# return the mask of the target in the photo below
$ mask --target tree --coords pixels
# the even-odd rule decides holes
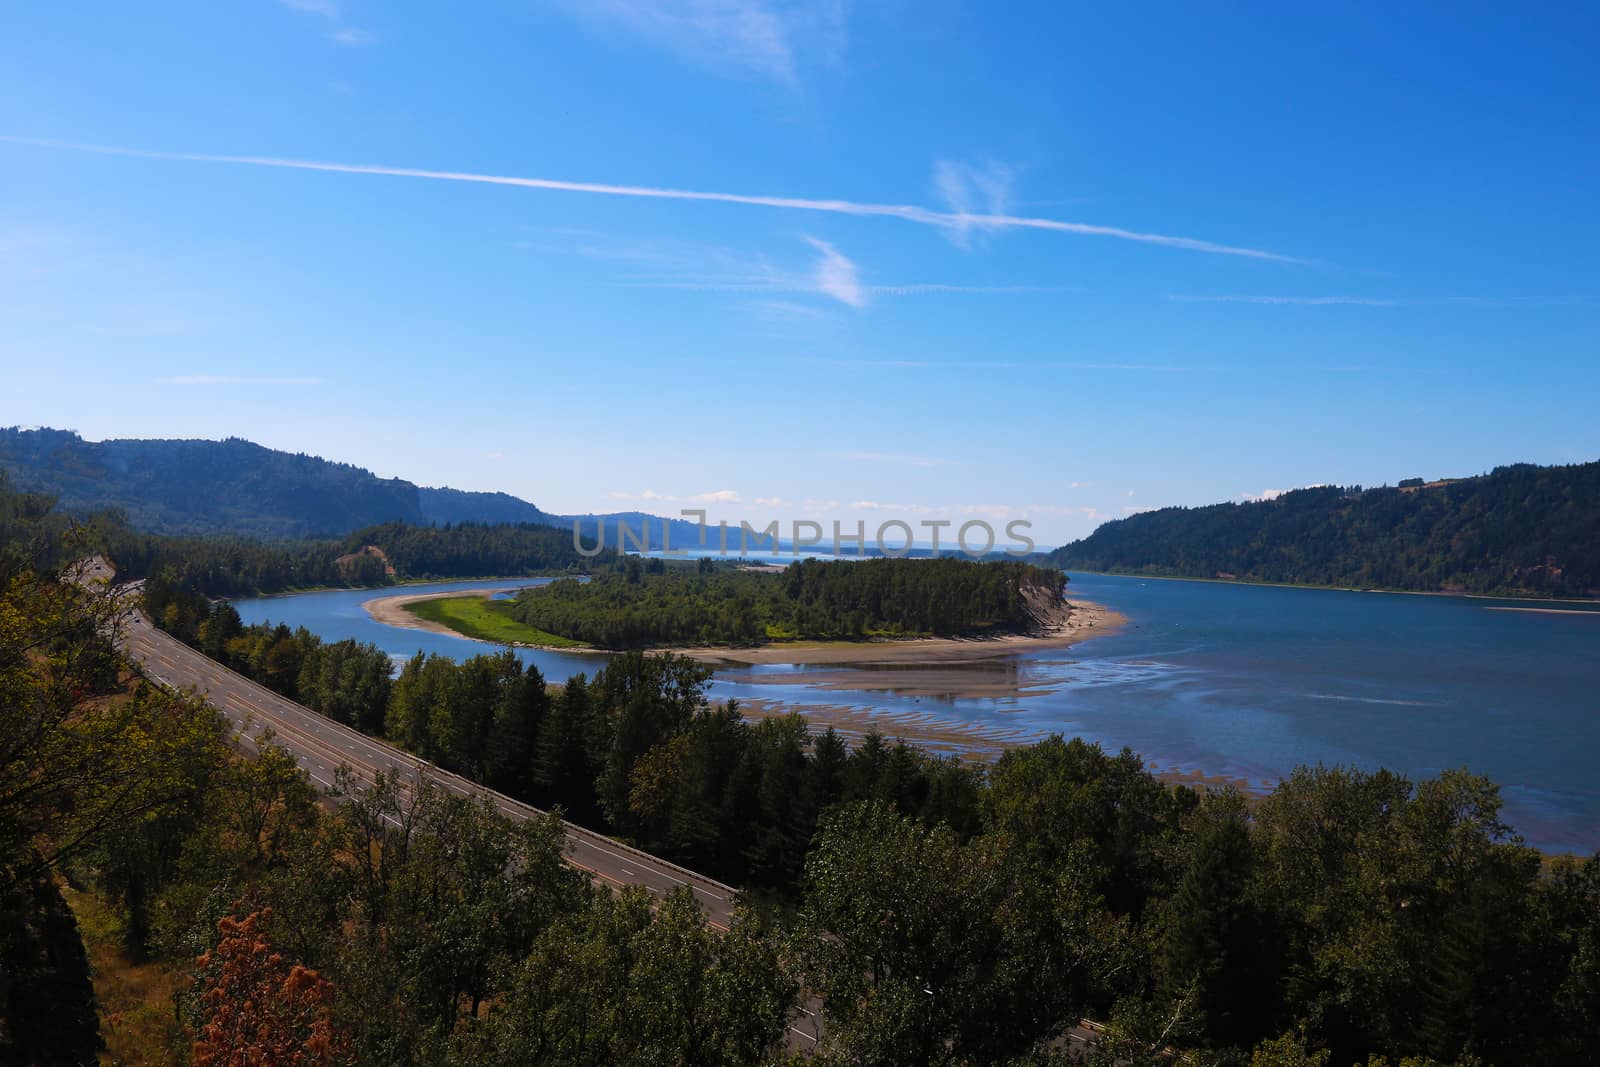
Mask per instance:
[[[461,1065],[491,1062],[570,1067],[654,1067],[658,1064],[693,1064],[708,1067],[742,1067],[769,1062],[793,1008],[799,988],[786,972],[775,949],[742,914],[727,933],[713,932],[687,890],[679,890],[657,902],[641,888],[630,887],[617,894],[596,893],[587,908],[545,930],[515,973],[506,1002],[495,1007],[482,1027],[458,1034],[450,1060]]]
[[[1305,1035],[1302,1031],[1283,1034],[1275,1039],[1265,1041],[1255,1048],[1249,1067],[1327,1067],[1332,1054],[1327,1050],[1308,1047]]]
[[[75,919],[51,876],[43,872],[0,889],[0,1061],[49,1067],[71,1067],[94,1062],[101,1047],[98,1007],[85,951]]]
[[[326,978],[278,953],[264,927],[271,911],[260,911],[239,918],[225,917],[219,924],[220,943],[196,960],[200,1015],[191,1056],[196,1067],[254,1067],[258,1065],[285,1065],[289,1067],[330,1067],[348,1062],[349,1040],[333,1021],[334,988]]]
[[[493,789],[516,797],[528,797],[532,791],[537,738],[550,704],[544,677],[531,663],[524,671],[514,655],[508,652],[501,657],[495,696],[491,708],[484,750],[484,782]]]
[[[1159,873],[1153,851],[1156,842],[1193,800],[1193,795],[1169,791],[1144,768],[1142,760],[1128,749],[1109,757],[1097,745],[1053,735],[1030,747],[1008,751],[993,765],[983,799],[984,823],[989,832],[1007,834],[1043,873],[1058,868],[1077,843],[1091,846],[1094,867],[1102,872],[1101,889],[1114,912],[1139,915]]]
[[[634,763],[657,743],[683,731],[706,702],[705,688],[712,671],[687,657],[673,655],[649,656],[635,652],[614,658],[599,672],[591,686],[591,698],[596,701],[609,726],[610,743],[597,788],[601,809],[614,827],[632,829],[635,824],[629,808],[630,776]]]
[[[1213,1045],[1248,1047],[1257,1040],[1270,1014],[1264,1009],[1271,1003],[1266,931],[1253,896],[1253,852],[1244,804],[1232,791],[1207,796],[1188,834],[1188,862],[1166,907],[1157,953],[1158,980],[1168,1003],[1189,997],[1198,1024]]]
[[[200,769],[215,763],[226,735],[222,715],[201,703],[138,684],[129,696],[102,697],[109,635],[115,633],[121,608],[107,595],[90,592],[73,582],[56,582],[24,569],[0,574],[0,889],[15,881],[26,881],[146,818],[181,804],[192,794]]]
[[[560,695],[552,701],[538,732],[532,775],[535,794],[542,802],[561,806],[577,821],[592,820],[596,814],[595,785],[598,769],[590,754],[600,746],[591,739],[596,732],[585,676],[577,675],[569,679]]]
[[[1054,889],[1031,877],[1003,841],[978,837],[963,845],[948,827],[925,829],[880,802],[863,802],[839,808],[823,818],[817,846],[806,864],[807,887],[802,922],[807,987],[824,997],[828,1049],[852,1062],[867,1064],[983,1064],[1021,1055],[1056,1037],[1079,1018],[1088,991],[1112,969],[1123,933],[1080,879],[1066,875]]]

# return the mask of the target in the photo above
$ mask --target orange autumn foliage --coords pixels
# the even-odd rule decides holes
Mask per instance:
[[[263,909],[239,919],[225,917],[219,921],[220,943],[197,959],[197,980],[202,986],[201,1003],[204,1016],[191,1052],[195,1067],[329,1067],[350,1062],[348,1037],[333,1022],[334,985],[315,971],[290,961],[275,950],[264,927],[271,909]]]

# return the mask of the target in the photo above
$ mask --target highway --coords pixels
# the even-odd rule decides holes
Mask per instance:
[[[317,785],[331,790],[338,765],[347,764],[363,782],[370,783],[380,771],[398,770],[406,783],[420,776],[458,795],[489,798],[501,814],[523,821],[546,813],[432,765],[407,752],[355,730],[285,698],[214,661],[154,626],[141,611],[127,614],[122,637],[123,650],[151,680],[175,689],[191,689],[223,712],[234,723],[242,738],[257,739],[270,728],[274,741],[296,756],[300,766]],[[724,932],[730,926],[737,890],[655,856],[567,822],[566,862],[610,886],[640,885],[660,896],[686,886],[706,913],[708,925]],[[819,1043],[821,1024],[817,1003],[809,1001],[787,1031],[790,1051],[805,1051]]]
[[[378,772],[396,769],[407,783],[419,775],[460,796],[487,797],[502,814],[520,821],[544,815],[542,811],[431,765],[402,750],[325,717],[275,693],[216,662],[155,627],[141,611],[128,615],[123,637],[123,649],[152,680],[176,689],[192,689],[226,714],[244,737],[255,739],[270,727],[276,742],[296,756],[302,769],[322,788],[332,788],[337,766],[347,763],[362,781],[370,783]],[[613,886],[640,885],[659,895],[686,886],[705,910],[710,925],[726,931],[731,919],[737,890],[590,830],[566,823],[568,863]]]

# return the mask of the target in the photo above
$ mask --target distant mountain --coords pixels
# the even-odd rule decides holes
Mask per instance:
[[[1088,537],[1053,551],[1046,559],[1065,569],[1401,590],[1600,597],[1600,463],[1548,467],[1522,464],[1498,468],[1484,476],[1430,482],[1414,477],[1393,488],[1327,487],[1298,490],[1267,501],[1157,510],[1106,523]]]
[[[362,468],[306,455],[276,451],[235,437],[221,441],[116,439],[92,443],[67,430],[0,428],[0,464],[17,487],[56,495],[60,511],[79,515],[110,508],[122,512],[133,527],[157,534],[234,534],[268,539],[340,536],[360,528],[396,521],[414,525],[439,525],[465,522],[562,524],[533,505],[504,493],[467,492],[448,488],[423,488],[403,479],[383,479]]]
[[[422,487],[419,491],[419,503],[425,522],[437,525],[466,522],[489,523],[537,523],[556,525],[564,523],[561,518],[544,512],[529,502],[502,492],[480,492],[443,488]]]

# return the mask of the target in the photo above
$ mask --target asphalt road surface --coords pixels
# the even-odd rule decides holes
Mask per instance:
[[[398,769],[404,782],[419,774],[457,795],[489,798],[500,813],[518,820],[544,815],[539,810],[433,766],[400,749],[370,737],[289,700],[219,664],[155,627],[142,613],[134,613],[125,626],[124,649],[154,681],[179,689],[191,688],[227,715],[245,737],[256,738],[270,727],[277,743],[295,755],[313,781],[326,789],[334,785],[336,767],[347,763],[362,781],[370,784],[377,772]],[[711,926],[726,930],[731,920],[735,889],[594,832],[567,823],[567,862],[614,886],[640,885],[660,895],[686,886],[706,912]]]

